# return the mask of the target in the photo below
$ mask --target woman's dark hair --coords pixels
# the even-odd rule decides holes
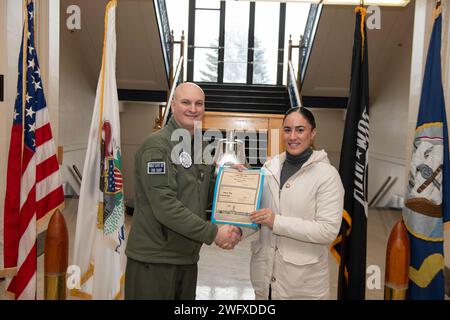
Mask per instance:
[[[307,109],[303,107],[295,107],[288,109],[288,110],[285,114],[283,120],[283,124],[287,116],[294,112],[297,112],[301,114],[307,121],[312,127],[312,129],[315,129],[316,128],[316,124],[314,116],[312,112]]]

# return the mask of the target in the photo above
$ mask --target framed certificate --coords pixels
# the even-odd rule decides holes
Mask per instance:
[[[254,211],[259,209],[263,184],[264,176],[261,169],[249,169],[241,171],[227,167],[220,167],[217,177],[215,187],[212,211],[212,222],[220,224],[229,224],[248,227],[258,228],[258,224],[254,223],[250,220],[250,214]]]

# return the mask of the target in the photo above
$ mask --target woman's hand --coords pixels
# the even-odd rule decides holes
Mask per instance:
[[[265,208],[253,212],[252,214],[251,212],[250,218],[252,222],[268,226],[272,231],[275,218],[275,215],[270,208]]]

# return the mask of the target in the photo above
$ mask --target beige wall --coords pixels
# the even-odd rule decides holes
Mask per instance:
[[[378,91],[371,94],[370,109],[369,186],[368,191],[370,201],[389,176],[393,179],[398,179],[386,195],[379,199],[378,206],[384,206],[396,195],[403,197],[405,190],[404,180],[405,166],[410,161],[405,161],[405,150],[407,143],[408,123],[409,93],[409,84],[411,64],[412,30],[412,18],[405,31],[402,43],[391,48],[391,58],[385,69],[384,76],[376,87]]]
[[[315,145],[318,150],[324,149],[327,153],[332,165],[339,169],[340,152],[341,148],[345,121],[345,110],[341,109],[326,109],[310,108],[315,117],[317,130],[315,141]]]
[[[71,180],[76,189],[77,184],[72,175],[67,168],[75,164],[82,173],[87,144],[91,120],[95,99],[95,93],[97,82],[90,71],[82,50],[72,38],[76,35],[67,30],[64,18],[61,18],[60,31],[61,38],[60,45],[61,56],[60,59],[60,106],[59,110],[60,130],[60,145],[64,147],[63,168],[62,172],[64,181]],[[66,17],[65,7],[60,9],[62,17]]]
[[[407,136],[408,103],[409,99],[409,83],[411,59],[411,34],[406,33],[402,45],[392,48],[391,59],[385,68],[387,76],[374,86],[378,92],[371,92],[370,105],[370,129],[369,164],[368,197],[370,201],[388,176],[397,177],[397,181],[392,188],[381,200],[378,205],[383,207],[395,194],[404,195],[404,185],[405,151]],[[313,108],[312,110],[316,118],[317,125],[316,148],[327,150],[331,163],[338,169],[345,119],[345,110],[321,109]]]
[[[138,148],[142,144],[146,137],[154,131],[155,120],[159,113],[159,104],[139,102],[121,102],[121,111],[120,115],[121,129],[121,137],[123,168],[124,193],[126,200],[134,199],[134,156]]]
[[[78,46],[79,42],[79,33],[86,30],[76,30],[72,32],[67,29],[65,24],[66,6],[61,6],[60,10],[61,18],[60,31],[61,39],[60,48],[61,52],[60,63],[60,107],[59,111],[60,127],[60,143],[64,148],[64,159],[62,171],[64,181],[69,181],[77,193],[80,188],[69,169],[74,163],[82,174],[85,158],[98,79],[98,73],[94,74],[91,68],[91,64],[88,60],[92,55],[86,54],[86,50]],[[124,187],[125,199],[134,198],[134,182],[133,178],[134,162],[134,154],[147,135],[151,133],[154,125],[154,120],[158,113],[158,105],[146,103],[132,102],[120,102],[121,135]],[[100,70],[100,61],[98,61],[98,70]]]

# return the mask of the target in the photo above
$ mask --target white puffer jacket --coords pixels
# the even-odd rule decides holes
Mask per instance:
[[[252,256],[250,269],[251,279],[257,299],[267,299],[270,285],[272,299],[326,299],[329,295],[329,283],[328,254],[329,246],[335,239],[339,231],[342,218],[344,191],[340,177],[337,171],[329,162],[326,152],[322,150],[314,152],[301,169],[288,179],[280,191],[280,175],[282,166],[285,159],[285,152],[279,155],[264,164],[265,175],[262,198],[261,208],[270,208],[276,215],[272,232],[266,225],[261,228],[259,239],[251,243]]]

